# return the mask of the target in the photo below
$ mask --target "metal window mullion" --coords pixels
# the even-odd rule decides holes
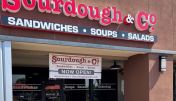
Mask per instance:
[[[3,79],[4,81],[3,76],[3,66],[2,55],[3,57],[2,52],[2,41],[0,41],[0,101],[4,101],[4,83]]]
[[[3,74],[4,78],[4,98],[5,100],[3,101],[13,101],[12,85],[12,63],[11,48],[11,42],[9,41],[4,41],[2,44],[2,54],[3,64],[3,68],[4,76]]]

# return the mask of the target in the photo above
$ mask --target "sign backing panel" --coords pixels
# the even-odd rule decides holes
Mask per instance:
[[[102,63],[102,59],[101,57],[87,56],[78,55],[74,55],[58,54],[50,53],[49,56],[49,78],[59,79],[101,79],[101,73]]]

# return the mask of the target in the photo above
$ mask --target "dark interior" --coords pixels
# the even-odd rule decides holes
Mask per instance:
[[[102,79],[100,80],[94,80],[74,79],[49,79],[49,68],[19,67],[13,67],[13,97],[14,101],[117,101],[117,71],[111,70],[103,70],[102,73]]]

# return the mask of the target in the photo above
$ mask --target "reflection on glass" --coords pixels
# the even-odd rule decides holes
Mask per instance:
[[[24,74],[17,74],[13,75],[13,84],[18,83],[25,83],[25,78],[26,78]]]
[[[38,68],[33,69],[29,68],[30,69],[24,68],[26,69],[19,68],[21,69],[16,68],[13,72],[13,96],[14,100],[12,101],[91,101],[89,96],[93,96],[92,99],[94,101],[117,101],[117,76],[117,72],[113,71],[105,70],[107,71],[102,71],[102,79],[100,80],[92,80],[90,83],[90,80],[78,79],[48,79],[48,69]]]

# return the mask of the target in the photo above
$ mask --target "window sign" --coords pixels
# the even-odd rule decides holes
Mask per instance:
[[[49,78],[53,78],[72,79],[101,79],[101,74],[102,62],[102,58],[100,57],[89,56],[75,55],[57,54],[50,53],[49,56]]]

